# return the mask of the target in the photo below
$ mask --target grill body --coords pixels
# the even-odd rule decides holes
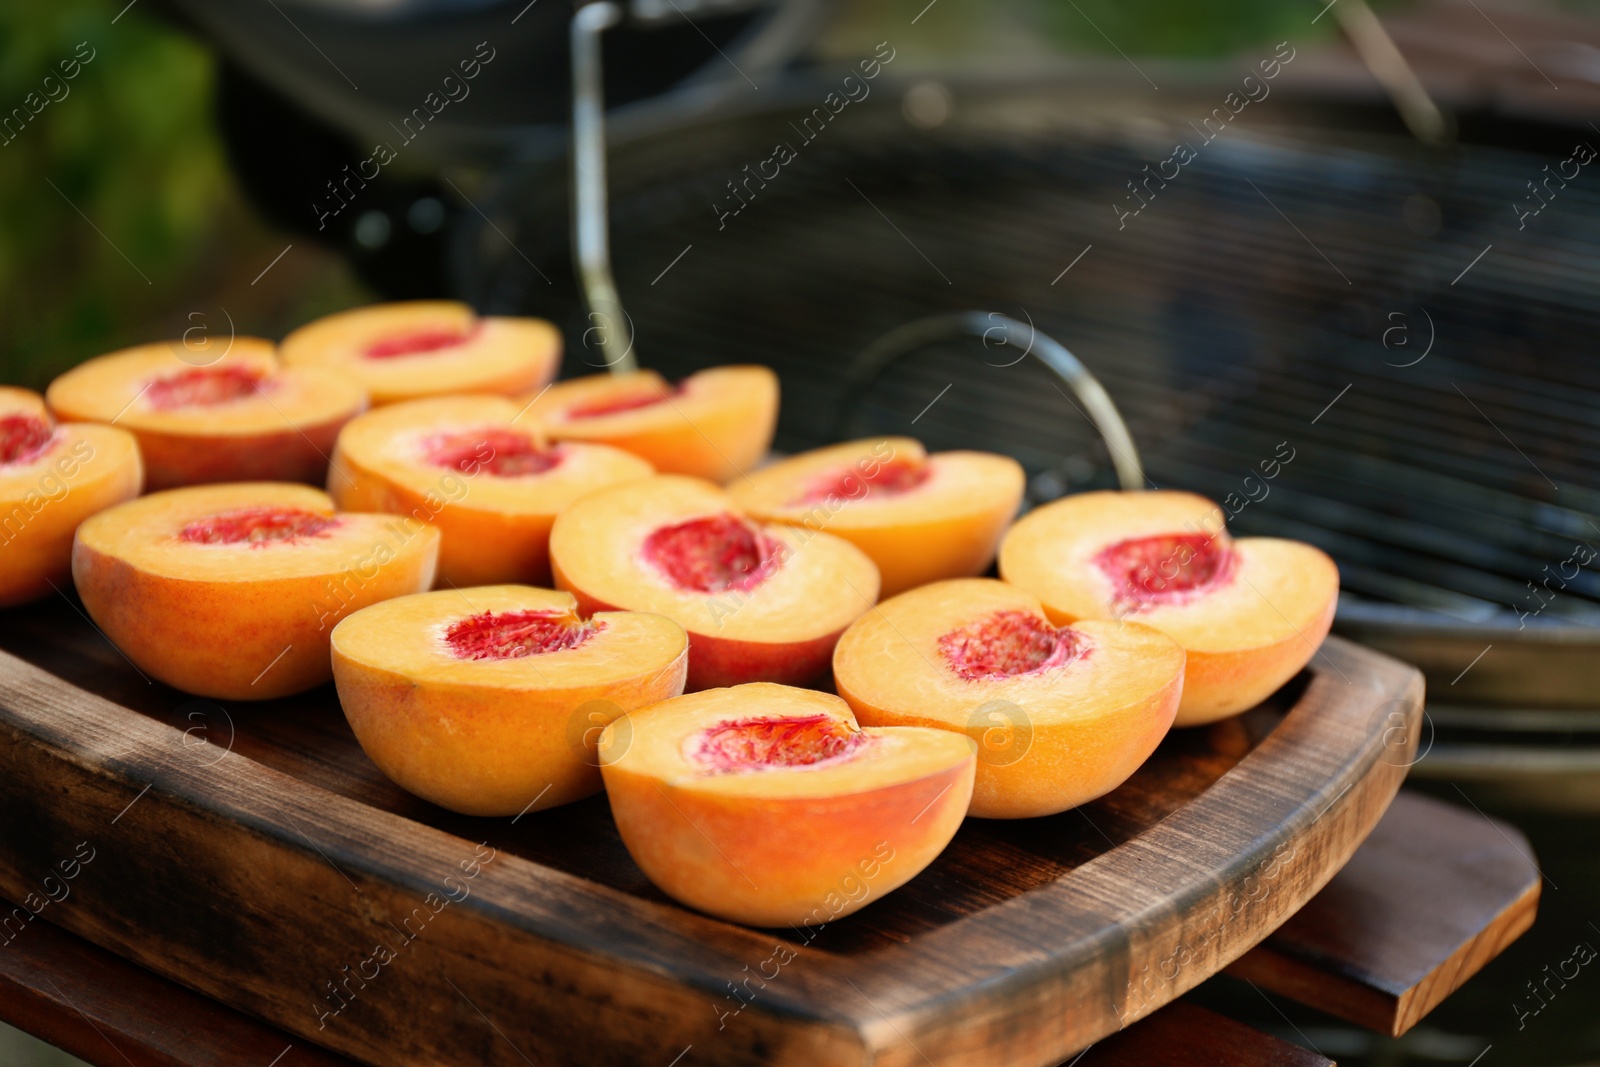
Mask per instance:
[[[762,361],[780,372],[785,395],[778,447],[803,450],[845,433],[912,432],[934,449],[975,446],[1013,454],[1029,469],[1032,501],[1113,483],[1108,457],[1089,421],[1043,367],[1013,346],[951,341],[900,361],[862,394],[844,388],[845,369],[872,340],[913,317],[984,308],[1030,322],[1068,346],[1101,379],[1127,418],[1153,485],[1193,489],[1226,504],[1236,534],[1296,537],[1324,547],[1341,565],[1341,630],[1420,663],[1455,702],[1595,707],[1600,686],[1600,364],[1592,355],[1600,280],[1600,167],[1534,200],[1528,186],[1560,167],[1583,136],[1565,129],[1464,122],[1462,143],[1443,153],[1416,146],[1382,110],[1279,94],[1211,124],[1231,84],[1164,85],[1159,111],[1150,93],[1060,83],[911,85],[872,81],[870,96],[822,119],[839,79],[820,77],[763,89],[763,106],[654,130],[621,130],[610,161],[615,261],[644,362],[674,376],[717,363]],[[486,309],[544,314],[569,326],[569,374],[600,370],[593,330],[567,280],[563,160],[546,158],[504,175],[487,224],[460,233],[457,269],[470,298]],[[1172,173],[1176,145],[1195,153]],[[929,119],[930,93],[950,105]]]

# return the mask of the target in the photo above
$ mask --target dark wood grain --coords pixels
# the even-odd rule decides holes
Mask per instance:
[[[41,923],[0,955],[0,1020],[64,1049],[94,1067],[194,1067],[221,1064],[255,1067],[352,1067],[352,1061],[320,1049],[142,969],[53,926]],[[1180,1001],[1095,1046],[1073,1062],[1075,1067],[1321,1067],[1331,1062],[1229,1019]]]
[[[1403,1034],[1533,924],[1542,879],[1528,842],[1517,829],[1474,810],[1403,791],[1361,848],[1322,892],[1260,945],[1232,965],[1228,972],[1370,1029],[1396,1036]]]
[[[42,921],[0,950],[0,1019],[97,1067],[194,1067],[201,1065],[242,1065],[254,1067],[353,1067],[352,1062],[197,994]]]
[[[1335,1067],[1335,1063],[1320,1055],[1181,1000],[1121,1032],[1099,1042],[1072,1063],[1070,1067]]]
[[[0,849],[0,895],[21,899],[81,841],[99,850],[73,881],[73,897],[41,912],[49,920],[197,990],[355,1058],[377,1064],[665,1063],[692,1044],[694,1064],[1052,1064],[1170,1001],[1245,952],[1317,892],[1370,830],[1398,787],[1422,695],[1414,670],[1336,639],[1274,704],[1247,718],[1174,735],[1127,786],[1083,810],[1024,823],[968,822],[944,856],[906,887],[851,918],[807,931],[754,931],[688,912],[659,896],[626,857],[601,799],[507,821],[461,818],[428,806],[387,784],[356,747],[328,690],[264,706],[207,705],[145,681],[65,603],[1,618],[0,803],[9,821]],[[472,863],[477,842],[495,851],[459,901],[434,912],[423,904]],[[396,956],[369,981],[353,978],[382,939]],[[327,1016],[330,983],[349,984],[340,1013]],[[400,927],[424,905],[415,937]]]

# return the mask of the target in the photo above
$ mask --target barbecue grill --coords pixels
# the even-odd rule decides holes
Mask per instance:
[[[1206,143],[1190,121],[1220,104],[1228,85],[1164,83],[1161,97],[1098,73],[1072,82],[881,82],[808,141],[800,124],[836,85],[826,77],[763,85],[760,102],[653,129],[614,129],[609,165],[615,264],[640,351],[668,375],[726,362],[761,361],[778,369],[786,392],[778,447],[808,449],[843,433],[914,432],[932,448],[979,447],[1014,454],[1030,472],[1029,502],[1114,483],[1113,459],[1083,408],[1010,330],[921,346],[866,383],[851,379],[861,352],[885,333],[923,315],[976,309],[1017,319],[1070,347],[1114,396],[1141,451],[1149,484],[1190,488],[1224,502],[1237,533],[1303,538],[1338,560],[1343,586],[1337,629],[1424,666],[1443,735],[1420,773],[1468,774],[1485,764],[1451,742],[1456,725],[1481,739],[1484,721],[1464,722],[1448,705],[1593,708],[1600,671],[1599,485],[1591,461],[1600,438],[1600,366],[1587,359],[1600,274],[1591,252],[1600,236],[1600,191],[1575,180],[1521,230],[1511,205],[1582,137],[1566,128],[1465,117],[1460,142],[1445,150],[1418,145],[1383,107],[1280,92]],[[564,160],[553,156],[510,169],[456,242],[456,273],[479,306],[566,321],[576,374],[600,369],[602,330],[583,315],[568,265]],[[1564,746],[1596,728],[1590,716],[1521,719],[1515,728]],[[1205,162],[1145,191],[1146,167],[1182,142],[1198,145]],[[793,144],[797,158],[766,183],[742,183],[778,141]],[[1593,772],[1595,752],[1567,750],[1565,771]]]
[[[1400,108],[1345,79],[1284,77],[1233,117],[1227,104],[1238,78],[1161,69],[1159,94],[1129,66],[1083,66],[1073,78],[928,79],[889,61],[835,114],[845,69],[774,67],[801,43],[821,4],[696,7],[714,46],[766,40],[759,71],[737,50],[690,77],[669,62],[639,72],[628,49],[678,53],[636,4],[601,18],[602,3],[575,20],[574,55],[590,55],[610,101],[609,180],[575,185],[607,191],[623,316],[589,312],[573,274],[571,168],[551,88],[568,76],[563,6],[528,30],[560,63],[516,76],[540,101],[518,112],[493,96],[488,132],[457,129],[427,151],[491,161],[487,180],[456,213],[450,278],[483,311],[545,315],[567,326],[570,374],[600,370],[633,348],[668,375],[726,362],[764,361],[781,373],[786,399],[778,447],[806,449],[844,433],[914,432],[932,447],[982,447],[1014,454],[1030,471],[1029,503],[1114,482],[1114,460],[1080,402],[1028,351],[1033,331],[1063,343],[1101,380],[1127,419],[1150,485],[1188,487],[1222,501],[1237,533],[1291,536],[1323,546],[1342,570],[1338,630],[1424,667],[1438,741],[1416,773],[1463,777],[1531,775],[1559,799],[1600,770],[1600,720],[1587,711],[1600,678],[1600,485],[1587,462],[1600,436],[1600,369],[1582,357],[1596,303],[1594,245],[1600,200],[1573,146],[1600,133],[1547,107],[1533,114],[1521,89],[1454,115],[1455,139],[1438,144],[1445,122],[1368,39],[1364,51]],[[1028,327],[921,344],[875,376],[857,374],[873,341],[917,318],[958,312],[1011,317]],[[371,124],[324,69],[321,115],[351,131]],[[388,31],[423,45],[428,24],[402,3]],[[466,3],[431,16],[471,21],[495,6]],[[408,261],[398,248],[363,253],[375,268]],[[1425,51],[1435,32],[1403,27],[1410,52]],[[1547,60],[1577,79],[1573,47]],[[1181,142],[1197,157],[1172,174],[1170,160]],[[1498,730],[1516,745],[1482,748]],[[257,60],[254,77],[285,76]],[[773,172],[776,144],[793,155]]]

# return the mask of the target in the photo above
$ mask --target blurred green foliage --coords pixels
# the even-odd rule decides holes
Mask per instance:
[[[121,4],[94,0],[0,4],[0,116],[19,108],[32,119],[0,149],[0,379],[37,386],[61,369],[100,350],[141,339],[133,331],[164,321],[203,252],[206,233],[231,191],[210,121],[213,65],[203,47],[132,10],[115,21]],[[76,55],[93,56],[70,82],[62,78],[60,63]],[[55,77],[47,89],[58,98],[32,113],[46,94],[45,76]]]
[[[1180,57],[1211,57],[1228,55],[1250,46],[1293,38],[1297,43],[1335,29],[1334,20],[1325,18],[1312,27],[1310,20],[1323,5],[1306,0],[1044,0],[1039,5],[1043,26],[1061,43],[1086,50]]]
[[[117,0],[13,0],[0,4],[0,121],[12,117],[12,128],[0,136],[0,382],[40,388],[58,373],[86,358],[120,347],[174,337],[193,326],[275,337],[310,317],[372,299],[344,262],[330,251],[300,240],[259,286],[252,283],[290,240],[268,229],[246,204],[225,160],[214,121],[214,59],[201,43],[149,12],[149,5]],[[70,81],[63,77],[62,62],[93,54]]]

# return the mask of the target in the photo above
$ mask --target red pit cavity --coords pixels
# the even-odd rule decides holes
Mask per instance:
[[[1137,611],[1149,606],[1187,602],[1227,582],[1235,570],[1236,554],[1217,538],[1201,534],[1174,534],[1124,540],[1106,548],[1094,557],[1094,562],[1113,583],[1116,604],[1128,611]]]
[[[635,410],[666,402],[672,396],[681,395],[684,389],[680,386],[665,392],[650,392],[599,398],[586,402],[580,402],[568,408],[565,413],[567,419],[589,418]]]
[[[32,461],[44,451],[53,437],[53,430],[45,420],[34,415],[13,414],[0,418],[0,466]]]
[[[800,500],[801,503],[813,503],[829,499],[858,500],[873,497],[887,497],[900,495],[921,486],[931,475],[931,467],[926,462],[897,458],[881,463],[870,469],[863,469],[864,464],[828,475],[811,486]]]
[[[268,375],[250,367],[231,366],[222,368],[194,368],[158,378],[147,387],[145,394],[151,407],[161,410],[217,405],[253,396],[261,392]]]
[[[293,508],[253,507],[234,510],[189,523],[179,533],[179,540],[197,544],[246,544],[257,547],[271,543],[298,541],[313,537],[326,537],[328,531],[340,525],[338,517]]]
[[[479,432],[442,435],[427,442],[425,449],[426,460],[434,465],[458,470],[468,474],[485,473],[502,478],[541,474],[550,470],[561,462],[563,455],[558,448],[541,448],[530,435],[502,429],[487,429]]]
[[[1081,633],[1068,627],[1058,629],[1039,617],[1023,611],[998,611],[983,619],[942,635],[938,640],[938,647],[949,666],[964,680],[995,679],[1039,673],[1070,664],[1087,652],[1086,641]]]
[[[686,747],[692,760],[713,773],[763,771],[792,767],[812,767],[839,762],[852,756],[870,740],[868,735],[837,719],[821,714],[793,717],[757,717],[722,723],[699,732]]]
[[[365,358],[379,359],[413,355],[432,354],[461,346],[474,339],[482,327],[480,322],[467,329],[442,328],[422,329],[390,336],[369,345],[364,352]]]
[[[483,612],[451,624],[445,635],[446,642],[456,658],[471,660],[501,660],[562,651],[579,647],[605,627],[603,623],[582,623],[569,614],[547,611],[524,610],[501,613]]]
[[[644,540],[643,555],[679,589],[711,594],[732,590],[748,593],[777,571],[781,563],[782,543],[764,533],[753,524],[732,515],[726,514],[695,519],[656,529]]]

